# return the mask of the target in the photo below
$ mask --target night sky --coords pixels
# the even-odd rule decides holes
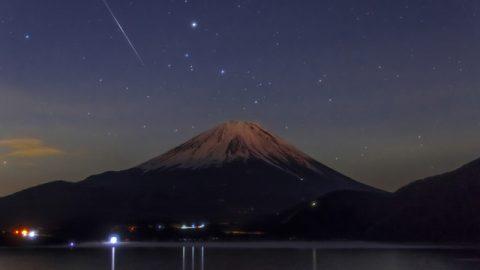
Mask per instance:
[[[451,170],[480,156],[480,2],[463,0],[361,0],[259,0],[255,1],[201,0],[109,0],[110,13],[103,0],[5,0],[0,2],[0,196],[37,184],[59,179],[75,181],[99,172],[129,168],[158,155],[198,133],[219,123],[232,119],[256,121],[323,163],[362,182],[391,191],[419,178]]]

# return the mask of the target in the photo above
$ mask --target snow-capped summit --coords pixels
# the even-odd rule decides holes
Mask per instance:
[[[210,167],[216,167],[234,161],[246,161],[251,159],[265,162],[273,166],[281,168],[285,170],[292,167],[298,167],[307,168],[313,171],[318,171],[317,162],[282,139],[272,134],[256,123],[241,121],[230,121],[221,124],[197,136],[160,156],[146,162],[139,166],[142,169],[148,171],[159,169],[178,168],[187,168],[194,169]]]

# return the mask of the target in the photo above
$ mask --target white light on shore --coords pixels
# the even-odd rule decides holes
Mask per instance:
[[[202,229],[206,227],[206,224],[204,223],[200,223],[202,224],[198,225],[194,223],[193,224],[189,226],[185,224],[181,225],[180,229],[183,230],[187,230]]]
[[[118,237],[116,236],[111,236],[109,242],[110,244],[114,245],[118,243]]]
[[[37,237],[37,232],[35,231],[31,231],[28,233],[28,237],[31,239],[33,239]]]

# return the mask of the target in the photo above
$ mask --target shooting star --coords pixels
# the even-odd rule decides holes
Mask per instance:
[[[145,64],[142,58],[131,40],[128,36],[126,32],[123,28],[119,21],[116,17],[106,0],[102,0],[105,6],[109,12],[113,19],[116,24],[123,35],[125,39],[129,45],[135,55],[142,66],[145,66]]]

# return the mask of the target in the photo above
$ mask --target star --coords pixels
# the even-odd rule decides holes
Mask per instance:
[[[192,29],[196,29],[198,26],[198,22],[196,21],[192,21],[190,25]]]
[[[24,35],[24,39],[29,40],[31,37],[32,36],[28,33],[25,33]]]
[[[219,74],[222,76],[226,74],[226,70],[224,69],[220,69]]]

